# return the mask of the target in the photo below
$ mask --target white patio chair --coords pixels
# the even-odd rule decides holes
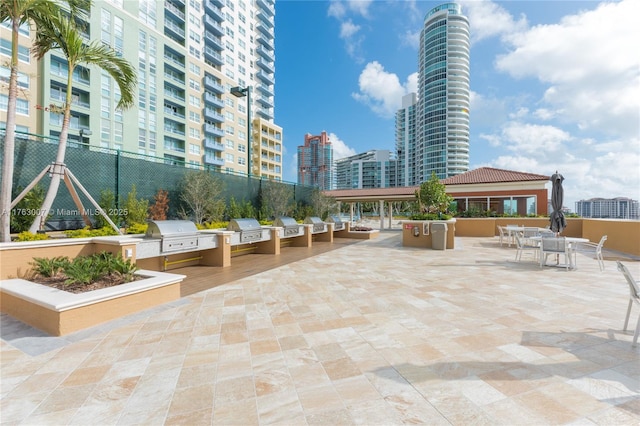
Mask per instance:
[[[540,232],[539,228],[535,227],[525,227],[523,231],[523,234],[525,238],[533,237],[536,236],[540,236]]]
[[[630,293],[630,297],[624,325],[623,331],[626,331],[628,324],[633,303],[640,305],[640,281],[636,281],[632,276],[628,268],[619,261],[617,261],[617,268],[624,276],[629,286]],[[638,339],[640,330],[640,315],[639,315],[635,330],[632,346],[636,347]]]
[[[502,248],[504,240],[507,239],[507,242],[509,242],[508,239],[508,232],[505,227],[501,226],[497,226],[499,234],[499,239],[500,245]]]
[[[533,241],[524,237],[522,232],[515,232],[514,235],[516,242],[516,248],[517,248],[515,261],[521,261],[522,257],[522,253],[525,251],[531,251],[536,261],[539,253],[539,246],[537,241]]]
[[[574,264],[572,260],[572,250],[564,237],[545,237],[540,240],[541,244],[540,247],[540,267],[546,266],[548,255],[554,255],[556,256],[563,255],[565,263],[563,264],[567,270],[573,267]]]
[[[603,235],[598,243],[590,242],[580,243],[580,248],[585,247],[589,248],[590,252],[592,249],[594,253],[599,265],[601,273],[605,268],[603,259],[602,250],[604,243],[607,239],[607,235]]]

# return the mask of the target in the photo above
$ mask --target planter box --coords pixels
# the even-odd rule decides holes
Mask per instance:
[[[43,331],[55,336],[61,336],[155,306],[180,299],[180,284],[186,276],[146,270],[139,270],[136,274],[149,277],[145,279],[98,290],[76,294],[67,292],[21,279],[12,279],[0,281],[0,311]]]

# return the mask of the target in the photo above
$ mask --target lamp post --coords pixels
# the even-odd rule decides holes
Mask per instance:
[[[230,89],[231,94],[239,98],[247,96],[247,168],[248,176],[251,177],[251,108],[251,95],[250,97],[251,90],[251,86],[243,87],[237,86]]]

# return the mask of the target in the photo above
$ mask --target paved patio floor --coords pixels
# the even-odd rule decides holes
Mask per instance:
[[[156,308],[65,337],[49,337],[4,315],[1,319],[0,424],[72,424],[113,425],[156,424],[315,425],[478,424],[505,425],[578,424],[621,425],[640,424],[640,348],[631,348],[632,331],[622,332],[628,300],[628,288],[612,259],[606,260],[606,271],[601,273],[595,260],[579,254],[577,271],[539,266],[525,255],[522,262],[515,262],[515,248],[500,247],[496,238],[456,238],[456,250],[438,251],[402,247],[399,231],[384,231],[374,240],[358,242],[219,285]],[[640,261],[626,261],[633,274],[640,278]],[[632,330],[639,314],[635,306],[630,321]]]

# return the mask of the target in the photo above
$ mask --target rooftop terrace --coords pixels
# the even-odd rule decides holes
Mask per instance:
[[[577,271],[540,267],[531,261],[515,262],[515,248],[500,247],[497,238],[456,238],[456,250],[440,251],[401,247],[401,234],[393,229],[372,240],[336,240],[332,247],[316,243],[312,249],[284,248],[280,256],[250,255],[235,259],[232,268],[195,267],[178,270],[188,275],[181,300],[65,337],[49,337],[3,314],[1,332],[0,420],[2,424],[198,424],[381,425],[412,423],[435,424],[638,424],[640,420],[640,347],[631,348],[632,330],[621,331],[629,297],[628,287],[615,265],[616,254],[605,253],[606,270],[601,273],[595,260],[579,254]],[[640,262],[624,259],[633,274],[640,278]],[[633,308],[630,324],[636,323],[638,308]]]

